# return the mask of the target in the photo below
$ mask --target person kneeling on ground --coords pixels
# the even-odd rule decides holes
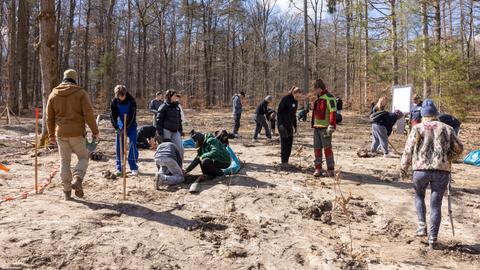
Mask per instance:
[[[221,169],[225,169],[230,166],[231,160],[230,156],[224,145],[212,134],[207,134],[205,135],[199,132],[196,132],[191,135],[196,144],[196,148],[198,148],[197,155],[195,158],[186,170],[186,174],[187,173],[191,172],[196,166],[200,164],[203,173],[209,181],[216,177],[225,175]]]
[[[386,100],[385,96],[379,99],[379,100],[376,106],[372,110],[370,116],[370,120],[372,124],[372,141],[371,150],[372,154],[376,154],[378,148],[380,147],[384,153],[384,157],[393,157],[389,154],[388,143],[388,137],[391,135],[393,127],[397,121],[399,119],[403,117],[403,113],[397,110],[393,113],[385,111]]]
[[[432,100],[428,99],[423,102],[421,111],[422,119],[422,123],[414,126],[409,135],[405,147],[401,161],[401,172],[402,178],[406,178],[408,168],[412,163],[413,171],[413,186],[415,190],[415,203],[418,220],[417,236],[427,236],[425,196],[427,187],[430,185],[431,189],[431,202],[430,229],[428,242],[431,248],[435,249],[436,244],[441,221],[441,214],[442,200],[445,192],[451,180],[451,161],[463,152],[463,146],[452,128],[437,120],[438,112]]]
[[[160,185],[173,185],[178,184],[184,182],[184,175],[181,167],[182,161],[180,153],[176,146],[171,142],[163,142],[158,146],[154,157],[157,167],[158,171],[155,183],[155,187],[158,191]]]
[[[141,127],[138,131],[137,136],[137,147],[140,149],[155,149],[154,139],[156,135],[156,127],[151,125],[146,125]]]

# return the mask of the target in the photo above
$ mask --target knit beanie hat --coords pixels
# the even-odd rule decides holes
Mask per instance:
[[[203,134],[199,132],[194,132],[196,133],[192,133],[191,137],[195,142],[204,141],[205,137],[204,134]]]
[[[429,117],[438,116],[438,111],[435,105],[431,99],[427,99],[423,101],[421,111],[421,116],[424,117]]]
[[[265,97],[265,101],[269,102],[273,100],[273,97],[270,95],[269,95]]]
[[[69,69],[64,72],[64,74],[63,79],[67,79],[76,80],[77,78],[77,73],[76,71],[72,69]]]

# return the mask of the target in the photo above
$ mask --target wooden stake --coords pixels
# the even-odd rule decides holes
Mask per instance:
[[[37,107],[35,110],[35,193],[38,193],[38,144],[39,146],[38,137],[38,124],[39,114],[39,110]]]
[[[123,164],[122,168],[123,178],[123,199],[126,200],[126,165],[127,157],[126,159],[127,153],[126,147],[127,141],[127,116],[128,115],[124,114],[123,129],[124,133],[123,136]]]

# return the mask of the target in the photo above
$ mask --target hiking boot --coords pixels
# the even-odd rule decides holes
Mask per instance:
[[[83,198],[84,196],[83,188],[82,183],[83,179],[82,178],[78,176],[74,176],[74,181],[72,185],[72,189],[76,190],[75,191],[75,196],[79,198]]]
[[[315,171],[313,175],[315,177],[321,177],[323,174],[323,170],[321,169],[315,169]]]
[[[138,170],[131,170],[131,175],[134,176],[138,176]]]
[[[286,163],[281,163],[280,165],[280,169],[285,170],[287,170],[291,168],[290,164]]]
[[[397,157],[389,153],[385,154],[382,156],[385,158],[397,158]]]
[[[428,242],[429,246],[430,249],[435,250],[439,247],[438,246],[437,238],[432,238],[434,237],[430,238],[429,238]]]
[[[122,177],[123,176],[123,172],[121,171],[117,171],[116,174],[117,177]]]
[[[71,191],[64,191],[64,200],[67,201],[71,201],[72,199],[71,195]]]
[[[328,177],[334,177],[335,175],[335,171],[333,170],[327,170],[326,175]]]

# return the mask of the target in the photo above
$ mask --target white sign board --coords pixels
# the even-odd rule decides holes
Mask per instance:
[[[400,110],[403,114],[409,113],[411,108],[412,92],[412,86],[394,86],[393,88],[392,107],[392,111]],[[403,134],[405,127],[405,119],[401,117],[397,122],[396,126],[397,134]]]
[[[412,86],[394,86],[393,88],[392,107],[392,111],[399,110],[403,113],[405,114],[410,112],[411,107],[412,93]]]

